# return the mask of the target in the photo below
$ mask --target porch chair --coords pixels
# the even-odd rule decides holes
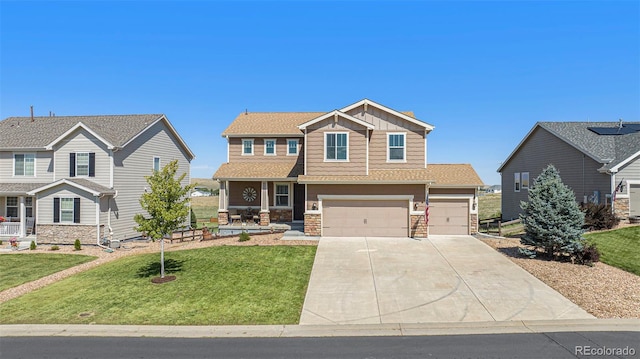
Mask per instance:
[[[26,235],[30,235],[33,234],[35,225],[35,221],[34,217],[27,217],[26,220]]]
[[[229,211],[229,215],[232,224],[238,222],[236,223],[241,223],[242,219],[242,217],[240,213],[239,215],[237,209],[230,209]]]

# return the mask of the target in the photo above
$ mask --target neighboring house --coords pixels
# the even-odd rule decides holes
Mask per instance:
[[[487,193],[491,193],[498,194],[502,192],[502,190],[501,185],[494,185],[489,187],[488,187],[486,191]]]
[[[191,192],[191,196],[194,197],[210,196],[212,194],[206,189],[202,189],[196,188]]]
[[[184,185],[189,183],[190,162],[194,155],[164,115],[147,115],[30,117],[13,117],[0,121],[0,215],[12,218],[13,222],[6,222],[0,226],[0,236],[24,236],[35,232],[38,241],[45,243],[72,243],[77,239],[86,244],[99,242],[102,238],[123,239],[140,236],[134,229],[133,215],[142,211],[139,201],[141,195],[149,186],[144,178],[176,158],[179,162],[179,170],[186,173]]]
[[[328,112],[241,113],[221,135],[228,140],[227,163],[222,164],[213,177],[220,182],[219,224],[227,225],[234,212],[241,213],[249,207],[260,212],[255,217],[263,227],[274,222],[304,221],[304,233],[311,236],[364,236],[425,237],[425,199],[429,197],[429,234],[468,234],[477,231],[477,191],[484,184],[469,164],[427,164],[427,136],[435,127],[415,118],[412,112],[400,112],[366,99],[340,109]]]
[[[551,164],[557,168],[564,183],[572,189],[576,196],[576,201],[584,203],[589,202],[610,204],[615,197],[613,207],[618,217],[640,216],[640,122],[538,122],[497,170],[502,174],[502,217],[506,220],[517,218],[521,211],[519,202],[528,200],[528,190],[533,181],[545,167]]]

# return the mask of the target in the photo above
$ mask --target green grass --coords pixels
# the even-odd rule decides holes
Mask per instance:
[[[501,213],[501,194],[497,193],[498,194],[486,194],[478,197],[478,204],[479,218],[480,220],[488,218],[499,217]]]
[[[218,196],[213,196],[209,197],[191,197],[191,207],[193,211],[198,219],[209,219],[212,217],[217,217],[218,211]]]
[[[150,280],[159,273],[159,253],[123,258],[69,278],[0,305],[0,322],[4,324],[17,323],[130,324],[149,325],[293,324],[298,322],[316,250],[315,246],[224,246],[166,253],[167,273],[177,276],[177,280],[163,284],[152,284]]]
[[[20,285],[24,283],[38,279],[62,270],[93,260],[97,257],[83,255],[61,254],[50,254],[40,253],[32,254],[22,253],[20,254],[8,254],[0,255],[0,291]]]
[[[585,235],[587,242],[595,244],[601,255],[600,260],[605,263],[635,274],[640,276],[640,227],[630,227],[604,232],[590,233]]]

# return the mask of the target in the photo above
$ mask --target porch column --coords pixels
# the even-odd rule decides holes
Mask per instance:
[[[219,194],[219,202],[218,221],[219,225],[225,225],[229,223],[228,208],[228,200],[227,195],[228,181],[219,181],[220,185]]]
[[[21,237],[25,237],[26,235],[26,214],[25,197],[23,196],[19,196],[19,211],[20,223],[19,236]]]
[[[267,226],[270,224],[269,207],[268,185],[268,181],[261,181],[261,200],[260,223],[261,226]]]

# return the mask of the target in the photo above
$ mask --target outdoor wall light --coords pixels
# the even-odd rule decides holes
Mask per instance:
[[[312,210],[317,210],[317,203],[313,203],[312,206]]]

